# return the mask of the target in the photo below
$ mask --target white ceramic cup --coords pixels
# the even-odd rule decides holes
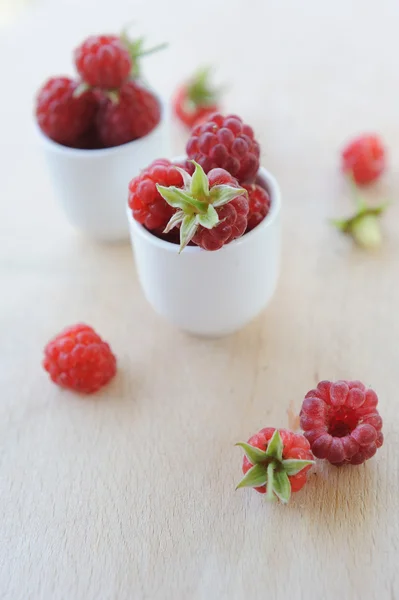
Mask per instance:
[[[274,177],[261,167],[258,173],[258,182],[268,190],[271,200],[270,211],[264,220],[253,230],[215,252],[207,251],[195,246],[189,246],[179,255],[177,245],[159,239],[134,220],[130,208],[127,212],[137,271],[145,296],[156,312],[163,316],[180,329],[195,335],[210,337],[220,337],[237,331],[254,319],[268,304],[275,290],[279,273],[281,226],[281,210],[280,189]]]
[[[130,180],[138,174],[140,170],[157,158],[169,156],[169,120],[165,104],[161,103],[161,121],[147,136],[117,147],[95,150],[75,149],[63,146],[46,137],[38,128],[56,195],[58,196],[68,219],[73,226],[94,239],[101,241],[120,241],[128,239],[129,233],[126,217],[127,188]]]

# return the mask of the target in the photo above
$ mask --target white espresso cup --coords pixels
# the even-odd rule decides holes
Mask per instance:
[[[128,239],[129,233],[126,217],[126,202],[129,181],[156,158],[169,156],[169,122],[166,106],[161,102],[161,121],[149,134],[144,137],[116,147],[95,150],[75,149],[58,144],[47,137],[38,129],[55,192],[61,203],[69,222],[78,230],[99,241],[119,241]]]
[[[270,173],[261,167],[256,181],[269,192],[271,203],[269,213],[255,229],[217,251],[207,251],[197,246],[189,246],[179,255],[179,246],[155,237],[133,218],[131,210],[127,209],[132,244],[138,275],[144,294],[154,310],[180,329],[199,336],[218,337],[230,334],[242,328],[258,315],[268,304],[275,290],[279,274],[281,226],[281,201],[278,183]]]

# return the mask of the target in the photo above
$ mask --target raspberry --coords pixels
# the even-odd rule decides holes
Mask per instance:
[[[108,98],[104,97],[100,106],[97,116],[97,125],[100,138],[104,146],[109,147],[118,146],[142,137],[150,133],[160,121],[161,113],[159,102],[151,92],[135,81],[128,81],[119,89],[119,100],[115,102]]]
[[[255,184],[243,184],[243,188],[247,190],[249,207],[247,231],[251,231],[258,225],[261,223],[268,213],[270,208],[270,198],[268,193],[262,186]]]
[[[180,227],[180,252],[184,249],[186,245],[192,241],[206,250],[215,251],[244,234],[247,226],[248,202],[245,190],[239,187],[237,180],[226,171],[218,168],[210,171],[207,176],[199,164],[195,162],[195,171],[192,177],[185,171],[179,170],[184,176],[184,187],[183,192],[177,188],[157,185],[158,191],[170,206],[176,209],[165,230],[166,234],[175,227]]]
[[[39,91],[36,106],[36,116],[38,124],[44,134],[58,143],[68,146],[75,146],[79,138],[92,126],[97,106],[95,97],[91,91],[87,91],[76,97],[72,96],[79,83],[67,77],[56,77],[48,80]]]
[[[377,410],[378,398],[374,391],[365,387],[360,381],[323,381],[318,384],[317,388],[308,392],[303,403],[300,415],[300,423],[306,437],[310,443],[314,455],[338,466],[348,463],[355,465],[360,464],[372,457],[383,443],[382,420]]]
[[[186,84],[179,87],[172,101],[174,113],[183,124],[190,128],[197,124],[204,122],[206,120],[218,110],[217,99],[218,101],[218,94],[216,90],[212,88],[209,82],[209,68],[199,70]]]
[[[89,394],[97,391],[111,380],[116,372],[116,360],[108,344],[102,340],[98,334],[90,327],[84,324],[77,324],[66,329],[59,334],[45,346],[43,365],[53,381],[61,386],[75,391]]]
[[[355,182],[360,185],[368,184],[377,179],[383,172],[385,168],[386,158],[386,154],[385,149],[380,139],[377,135],[362,135],[351,142],[346,146],[342,152],[342,168],[344,172],[352,175]]]
[[[158,235],[162,234],[175,210],[165,201],[157,190],[156,185],[183,187],[183,182],[182,175],[168,159],[157,159],[130,182],[128,203],[133,215],[134,219]]]
[[[120,38],[114,35],[100,35],[98,36],[91,36],[82,43],[75,51],[74,55],[76,68],[79,74],[84,81],[91,86],[106,89],[112,89],[119,88],[129,77],[132,67],[132,60],[129,52],[120,39]]]
[[[314,461],[309,442],[304,436],[285,429],[277,429],[269,427],[261,430],[249,439],[247,443],[238,443],[237,445],[242,447],[245,453],[242,468],[244,477],[237,487],[253,487],[259,493],[268,493],[268,498],[273,499],[275,495],[285,504],[290,498],[291,492],[297,492],[305,485],[307,478],[307,473]]]
[[[214,168],[220,167],[226,170],[240,182],[249,181],[254,178],[259,168],[260,147],[254,136],[252,128],[248,125],[244,124],[240,117],[233,115],[229,115],[225,117],[218,113],[214,113],[207,121],[194,127],[186,147],[188,157],[199,163],[207,173]]]

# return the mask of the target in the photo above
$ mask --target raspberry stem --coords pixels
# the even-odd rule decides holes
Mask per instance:
[[[273,460],[272,462],[270,462],[267,468],[267,498],[269,501],[273,501],[275,499],[274,494],[274,471],[276,466]]]
[[[375,249],[381,245],[382,237],[379,222],[379,218],[389,205],[388,201],[375,207],[369,207],[360,193],[352,173],[349,173],[347,177],[356,206],[356,212],[350,217],[346,219],[331,219],[330,223],[343,233],[349,234],[358,245],[366,249]]]

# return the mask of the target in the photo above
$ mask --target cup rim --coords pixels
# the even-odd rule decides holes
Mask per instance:
[[[161,117],[157,125],[146,135],[121,145],[107,148],[89,149],[74,148],[67,146],[65,146],[49,138],[41,129],[38,124],[36,119],[34,119],[34,123],[38,136],[40,137],[43,144],[48,146],[52,151],[71,156],[79,156],[80,158],[87,157],[85,158],[102,157],[120,152],[121,152],[125,149],[129,149],[131,146],[140,144],[140,142],[147,141],[151,136],[155,135],[162,126],[166,118],[167,106],[165,101],[151,90],[151,91],[158,101],[161,109]]]
[[[222,247],[218,252],[225,252],[232,248],[250,243],[253,238],[260,235],[276,221],[281,209],[281,194],[279,184],[273,175],[264,167],[260,166],[257,176],[265,180],[270,196],[271,204],[269,212],[260,224],[251,231],[236,239]],[[130,208],[127,204],[127,214],[129,222],[129,226],[139,235],[151,244],[160,248],[168,252],[176,252],[178,245],[159,238],[154,235],[134,219]],[[207,252],[207,251],[197,246],[187,246],[184,250],[184,254],[195,254]],[[173,160],[181,160],[180,156]]]

